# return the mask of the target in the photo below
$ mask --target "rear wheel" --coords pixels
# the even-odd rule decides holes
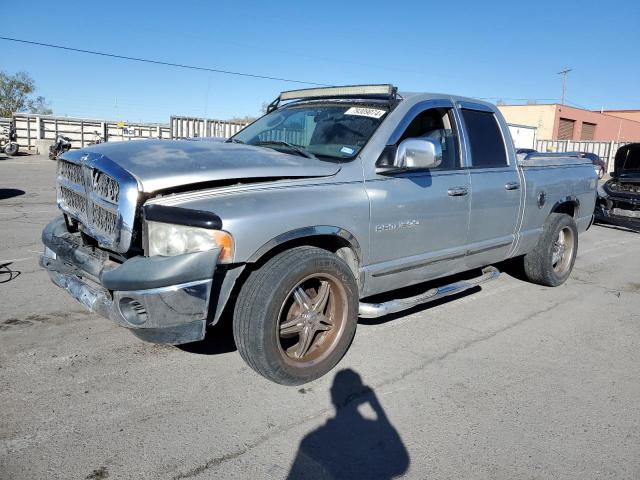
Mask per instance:
[[[240,292],[234,314],[234,338],[242,358],[257,372],[275,382],[288,385],[298,385],[318,378],[332,369],[346,352],[355,333],[358,308],[358,293],[356,281],[348,265],[334,254],[316,247],[302,246],[286,251],[275,256],[250,275]]]
[[[524,270],[527,278],[532,282],[548,286],[558,286],[565,282],[572,270],[576,258],[578,243],[578,234],[576,224],[572,217],[566,214],[552,213],[548,218],[543,228],[543,232],[535,248],[524,256]]]

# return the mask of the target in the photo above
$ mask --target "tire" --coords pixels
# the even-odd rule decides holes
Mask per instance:
[[[14,156],[18,154],[19,149],[19,145],[18,143],[10,142],[4,147],[4,151],[7,155],[12,156]]]
[[[576,257],[578,245],[578,234],[576,224],[572,217],[566,214],[551,213],[543,227],[543,232],[535,248],[524,256],[524,270],[526,278],[533,283],[554,287],[563,284],[571,273]]]
[[[251,368],[268,379],[283,385],[300,385],[316,379],[326,374],[336,365],[348,350],[356,330],[359,304],[357,283],[351,270],[345,262],[334,254],[316,247],[304,246],[290,249],[275,256],[249,275],[241,289],[235,307],[233,322],[233,332],[236,345],[241,356]]]

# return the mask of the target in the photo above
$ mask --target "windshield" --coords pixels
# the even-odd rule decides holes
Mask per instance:
[[[346,159],[354,158],[373,134],[388,112],[387,105],[355,105],[351,103],[347,105],[337,104],[309,104],[284,107],[264,116],[235,135],[230,141],[271,148],[305,156],[313,156]]]

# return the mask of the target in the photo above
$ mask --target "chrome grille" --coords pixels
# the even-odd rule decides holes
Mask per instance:
[[[117,215],[114,213],[97,205],[93,205],[93,225],[101,231],[112,237],[116,236]]]
[[[119,195],[119,186],[117,182],[107,175],[97,170],[93,170],[92,175],[92,181],[93,191],[101,197],[113,203],[117,203]]]
[[[63,177],[76,184],[80,185],[84,185],[84,176],[82,166],[63,160],[59,160],[58,165],[58,175]]]
[[[117,181],[91,164],[79,164],[59,159],[58,168],[58,203],[61,208],[81,223],[86,231],[102,245],[111,247],[118,239],[118,204],[120,193],[120,187]]]
[[[87,202],[86,197],[83,196],[70,189],[63,186],[59,187],[60,198],[67,206],[70,210],[69,214],[70,213],[75,213],[85,217],[87,212]]]

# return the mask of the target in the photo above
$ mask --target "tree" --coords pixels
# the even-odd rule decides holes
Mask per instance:
[[[14,76],[0,70],[0,117],[11,117],[14,112],[29,110],[31,113],[50,114],[52,112],[43,96],[38,96],[34,98],[30,97],[35,91],[35,82],[31,76],[25,72],[18,72]]]
[[[256,119],[256,117],[250,116],[246,115],[248,116],[240,117],[234,117],[227,120],[227,121],[235,123],[241,123],[246,124],[253,123]]]
[[[28,108],[29,112],[42,115],[50,115],[53,113],[49,105],[49,104],[43,96],[38,96],[28,101]]]

